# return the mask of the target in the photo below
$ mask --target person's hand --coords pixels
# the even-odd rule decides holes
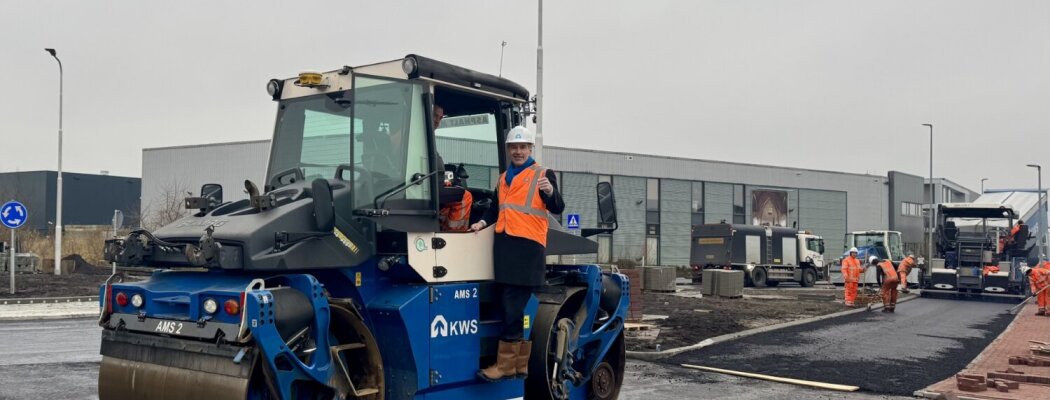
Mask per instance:
[[[554,189],[552,185],[547,177],[541,177],[538,181],[538,186],[539,190],[548,195],[552,195]]]
[[[483,220],[475,223],[470,226],[470,230],[476,232],[482,230],[487,224]]]

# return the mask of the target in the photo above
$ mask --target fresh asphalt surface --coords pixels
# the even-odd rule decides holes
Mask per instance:
[[[951,376],[961,370],[1004,330],[1014,316],[1003,313],[1013,305],[995,303],[921,298],[898,305],[896,313],[864,312],[751,336],[679,355],[665,361],[676,365],[683,363],[817,381],[858,386],[867,392],[906,395]]]
[[[862,313],[748,337],[677,356],[671,365],[629,361],[621,399],[665,400],[688,398],[717,399],[902,399],[913,392],[959,371],[1005,328],[1011,318],[1002,314],[1010,305],[962,301],[919,299],[900,304],[896,314]],[[17,322],[0,322],[0,399],[96,399],[100,330],[93,319],[72,319]],[[678,367],[678,362],[861,386],[864,393],[841,393],[690,370]],[[888,346],[893,351],[880,351]]]

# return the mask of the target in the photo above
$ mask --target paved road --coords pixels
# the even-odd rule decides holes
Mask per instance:
[[[686,398],[735,399],[904,399],[870,391],[906,394],[958,371],[1004,328],[1010,319],[998,317],[1008,305],[925,299],[900,304],[897,314],[866,313],[747,338],[683,355],[673,361],[857,385],[867,389],[868,393],[844,394],[689,370],[672,365],[630,362],[620,399],[665,400]],[[100,331],[92,319],[0,322],[0,399],[39,399],[44,398],[95,399]],[[907,386],[908,392],[884,390],[887,385],[900,385]],[[844,350],[849,354],[848,361],[837,361],[835,355]],[[885,345],[896,349],[888,354],[877,350]]]
[[[684,363],[858,386],[870,392],[906,395],[950,376],[964,368],[974,357],[1005,329],[1013,317],[1002,313],[1012,305],[967,301],[939,300],[922,298],[900,304],[894,314],[877,312],[860,313],[748,337],[680,355],[668,361],[676,365]]]
[[[0,322],[0,399],[96,399],[96,386],[99,360],[100,330],[95,319],[66,319],[26,322]]]

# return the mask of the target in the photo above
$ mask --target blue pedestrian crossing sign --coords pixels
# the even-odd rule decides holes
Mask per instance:
[[[567,224],[566,225],[568,229],[579,229],[580,227],[579,221],[580,221],[580,214],[567,214],[566,219]]]
[[[10,229],[16,229],[24,225],[28,217],[28,209],[21,203],[17,201],[9,201],[0,208],[0,222],[4,226]]]

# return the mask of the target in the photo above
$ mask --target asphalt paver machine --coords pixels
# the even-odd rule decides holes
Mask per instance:
[[[106,241],[106,259],[125,265],[156,268],[148,279],[134,282],[116,273],[100,288],[101,362],[98,386],[100,399],[616,399],[625,368],[624,321],[629,305],[629,282],[624,275],[602,271],[597,265],[548,265],[546,285],[530,300],[522,323],[533,344],[528,378],[488,383],[476,377],[476,370],[493,362],[502,318],[497,296],[492,292],[494,227],[475,232],[443,232],[438,221],[449,177],[465,178],[487,165],[494,176],[507,165],[503,137],[510,128],[523,123],[532,110],[528,91],[512,81],[415,55],[393,61],[271,80],[267,88],[278,108],[265,183],[245,182],[246,199],[224,202],[220,185],[203,185],[199,196],[184,199],[191,214],[153,232],[138,228],[126,237]],[[548,234],[547,255],[596,253],[598,245],[585,236],[615,230],[616,214],[611,186],[603,182],[596,187],[600,225],[576,235],[560,230],[555,220]],[[465,187],[473,195],[471,223],[493,204],[494,192],[489,188]],[[449,116],[437,130],[437,106]],[[445,137],[435,133],[453,127],[463,128]]]

